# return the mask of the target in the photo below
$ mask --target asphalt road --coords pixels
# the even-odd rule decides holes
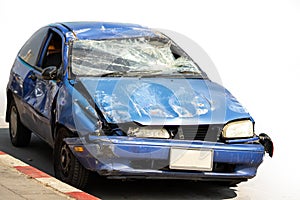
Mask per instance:
[[[266,156],[264,162],[259,168],[257,176],[253,179],[233,187],[222,186],[215,183],[204,182],[169,180],[137,180],[131,181],[109,180],[104,179],[96,174],[93,174],[85,191],[103,199],[160,199],[158,200],[175,199],[248,199],[299,199],[297,193],[298,175],[294,175],[294,182],[288,177],[290,174],[288,170],[283,174],[277,172],[282,171],[282,166],[278,163],[282,163],[282,161],[271,159]],[[0,150],[6,152],[19,159],[51,175],[54,175],[52,165],[52,149],[44,142],[37,137],[33,135],[30,146],[25,148],[17,148],[12,146],[9,138],[8,129],[0,129]]]

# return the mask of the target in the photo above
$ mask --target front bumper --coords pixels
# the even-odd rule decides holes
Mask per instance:
[[[258,166],[262,163],[264,154],[264,146],[258,143],[253,142],[253,138],[249,139],[249,143],[237,144],[229,144],[200,141],[173,140],[157,139],[134,138],[126,137],[88,136],[90,137],[72,138],[66,138],[65,141],[74,154],[85,168],[93,171],[97,171],[100,175],[104,175],[110,178],[125,178],[178,179],[201,180],[246,180],[255,176],[257,171]],[[169,169],[170,149],[174,147],[192,149],[213,149],[213,171],[180,170]],[[77,152],[75,147],[83,147],[83,151]]]

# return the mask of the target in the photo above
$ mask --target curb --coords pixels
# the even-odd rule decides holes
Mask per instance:
[[[71,198],[78,200],[102,200],[81,190],[80,190],[63,182],[29,165],[9,155],[4,152],[0,151],[0,159],[4,161],[7,165],[13,168],[14,168],[22,174],[23,174],[33,179],[34,179],[40,183],[53,189]]]

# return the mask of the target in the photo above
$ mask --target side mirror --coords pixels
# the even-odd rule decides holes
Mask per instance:
[[[57,67],[55,66],[49,66],[42,70],[42,78],[45,80],[53,80],[57,78]]]

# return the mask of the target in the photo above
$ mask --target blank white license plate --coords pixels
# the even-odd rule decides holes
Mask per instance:
[[[213,165],[213,150],[211,149],[193,149],[175,148],[171,148],[170,153],[170,161],[169,165],[170,169],[192,170],[205,171],[212,171]]]

